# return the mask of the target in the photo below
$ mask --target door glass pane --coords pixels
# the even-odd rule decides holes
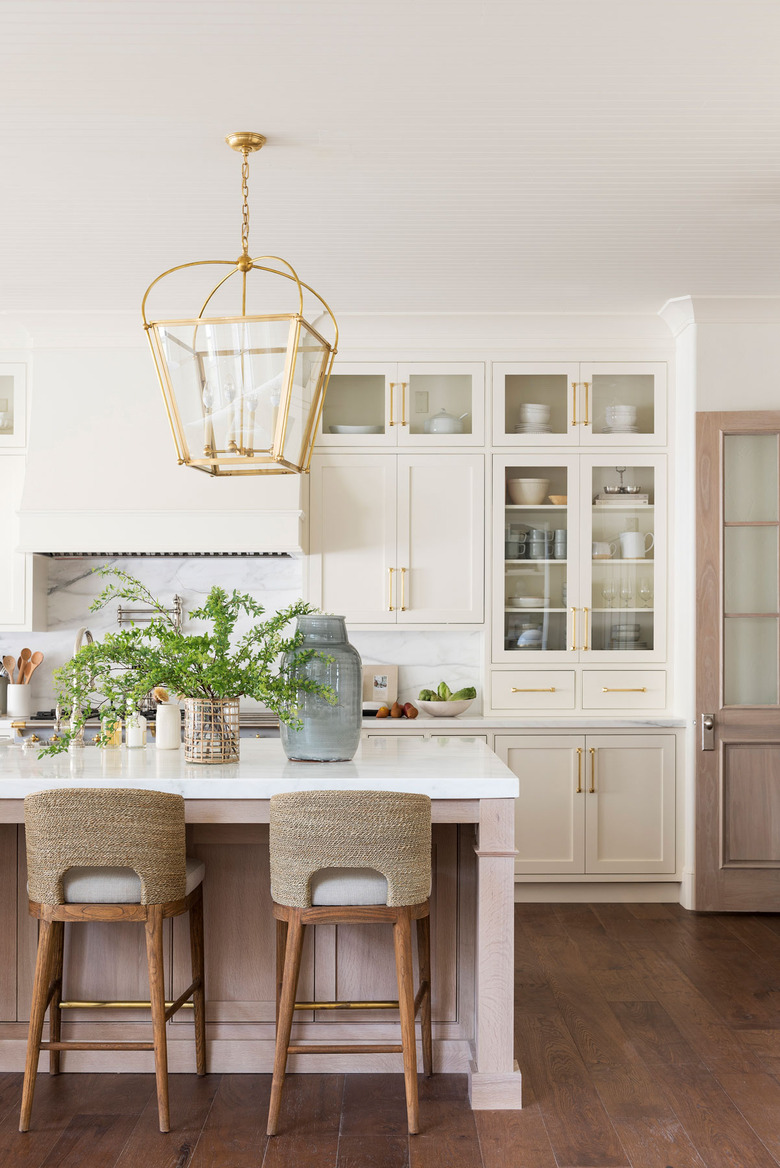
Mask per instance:
[[[411,434],[430,434],[446,439],[449,434],[472,434],[473,396],[472,378],[470,374],[411,374],[407,389],[406,416]]]
[[[654,648],[655,550],[654,467],[594,466],[592,480],[592,498],[591,596],[592,624],[590,644],[593,650],[624,652],[646,651]]]
[[[632,433],[653,434],[655,426],[654,407],[655,393],[654,376],[650,374],[594,374],[591,389],[591,411],[593,433],[610,434]]]
[[[512,374],[505,377],[505,433],[510,434],[566,434],[568,426],[568,380],[566,374]]]
[[[381,374],[343,374],[333,373],[330,378],[323,408],[323,433],[348,434],[385,433],[385,377]]]
[[[776,614],[778,610],[778,531],[777,527],[745,526],[726,528],[724,534],[724,607],[726,613],[767,613]]]
[[[0,434],[12,434],[14,430],[14,376],[0,375]]]
[[[570,551],[567,498],[568,480],[566,467],[549,466],[511,466],[506,469],[504,604],[504,645],[506,649],[532,656],[551,650],[563,651],[566,647],[567,564]]]
[[[778,705],[778,622],[777,618],[752,617],[731,617],[724,622],[724,705],[732,706]]]
[[[774,521],[778,520],[778,440],[776,435],[725,435],[724,440],[724,517],[726,522]]]

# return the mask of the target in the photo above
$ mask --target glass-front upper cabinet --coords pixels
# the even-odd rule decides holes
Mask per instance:
[[[494,661],[533,664],[561,661],[634,663],[664,659],[666,642],[665,613],[666,582],[665,459],[636,455],[630,462],[614,464],[576,455],[543,461],[527,456],[496,456],[494,460]]]
[[[26,402],[25,365],[15,364],[0,364],[0,448],[20,448],[26,444]]]
[[[493,363],[493,440],[495,445],[532,446],[546,445],[603,446],[628,447],[666,444],[666,364],[662,362],[593,363],[573,362]]]
[[[336,362],[327,389],[316,445],[320,447],[380,446],[385,447],[469,447],[484,445],[485,376],[483,363],[464,362],[377,363]]]

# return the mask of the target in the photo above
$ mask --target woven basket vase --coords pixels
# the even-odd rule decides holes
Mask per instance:
[[[184,734],[185,762],[212,764],[235,762],[239,759],[239,699],[210,699],[188,698],[184,700],[185,712],[185,730]]]

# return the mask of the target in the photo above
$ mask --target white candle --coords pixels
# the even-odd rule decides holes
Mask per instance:
[[[168,704],[158,704],[156,712],[156,745],[158,749],[179,749],[181,742],[181,722],[180,709],[177,704],[172,703]]]

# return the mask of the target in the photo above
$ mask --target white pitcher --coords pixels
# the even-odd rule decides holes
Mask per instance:
[[[652,532],[644,533],[636,531],[620,532],[621,557],[625,559],[635,559],[644,558],[647,552],[654,547],[654,537]]]

